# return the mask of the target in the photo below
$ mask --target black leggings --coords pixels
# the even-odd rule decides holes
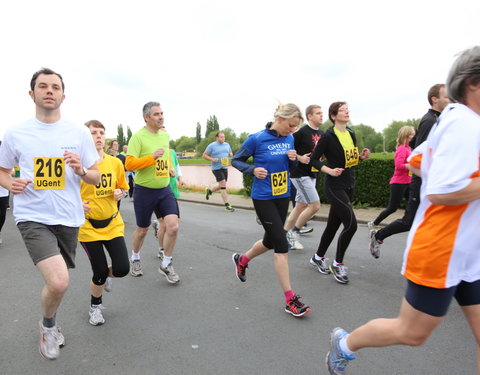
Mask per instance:
[[[336,190],[325,186],[325,193],[330,203],[330,208],[326,227],[322,235],[317,252],[317,256],[324,257],[329,246],[333,240],[338,229],[343,222],[344,228],[338,238],[336,255],[335,260],[339,263],[343,263],[344,256],[353,236],[357,229],[357,222],[351,203],[353,193],[353,189],[342,189]]]
[[[283,198],[267,200],[260,200],[252,199],[257,215],[263,225],[265,232],[262,244],[269,249],[273,248],[275,253],[288,253],[288,244],[284,228],[284,224],[287,216],[290,198],[288,196],[287,198]]]
[[[6,216],[6,212],[9,205],[9,197],[8,195],[4,197],[0,197],[0,233],[2,229],[5,222]]]
[[[384,219],[397,210],[400,205],[401,201],[404,197],[408,199],[409,191],[409,184],[402,184],[394,183],[390,185],[390,194],[389,203],[387,207],[381,212],[377,218],[373,221],[374,225],[379,225]]]
[[[108,251],[112,262],[112,275],[115,277],[123,277],[127,275],[130,267],[128,253],[124,238],[125,237],[116,237],[116,238],[106,241],[80,242],[86,253],[90,261],[93,273],[92,281],[94,284],[99,286],[104,284],[108,275],[108,262],[103,247]]]
[[[380,241],[382,241],[386,238],[392,235],[409,231],[413,223],[414,218],[417,210],[420,203],[420,197],[421,179],[414,176],[410,184],[409,191],[409,199],[406,207],[405,212],[403,217],[394,221],[385,227],[380,229],[375,235],[375,238]]]

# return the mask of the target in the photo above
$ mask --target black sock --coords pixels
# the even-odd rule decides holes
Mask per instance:
[[[102,296],[98,297],[94,297],[92,294],[91,299],[91,305],[98,305],[102,304]]]
[[[51,318],[49,318],[43,317],[43,326],[46,328],[51,328],[55,326],[56,324],[56,317],[55,315]]]

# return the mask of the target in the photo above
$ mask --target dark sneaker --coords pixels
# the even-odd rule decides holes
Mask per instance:
[[[307,234],[313,232],[314,228],[306,225],[306,223],[302,228],[301,227],[299,231],[298,231],[300,235]]]
[[[209,199],[212,194],[212,192],[208,187],[206,188],[205,189],[205,196],[206,200],[210,200]]]
[[[369,249],[372,256],[376,259],[378,259],[380,255],[380,246],[383,242],[384,241],[378,240],[377,240],[375,236],[377,232],[376,230],[371,230],[370,233]]]
[[[309,313],[311,311],[310,307],[305,305],[305,304],[300,301],[300,297],[299,295],[295,295],[288,303],[285,308],[285,312],[289,313],[295,317],[302,317]]]
[[[159,220],[152,220],[151,226],[153,230],[153,235],[154,233],[155,238],[158,238],[158,233],[160,225],[158,221]]]
[[[235,270],[237,278],[242,282],[245,282],[246,280],[246,276],[245,271],[246,273],[246,268],[248,268],[248,265],[244,266],[242,266],[239,262],[241,254],[236,253],[232,255],[232,259],[235,265]]]
[[[342,284],[346,284],[349,282],[348,275],[346,271],[347,267],[340,263],[336,266],[332,263],[330,266],[330,270],[334,277],[337,282]]]
[[[347,335],[347,332],[341,328],[336,327],[331,333],[330,338],[330,350],[327,354],[326,359],[326,365],[330,375],[346,375],[345,369],[349,362],[357,357],[353,356],[348,356],[342,352],[339,346],[339,342],[343,337]]]
[[[323,274],[330,274],[330,270],[327,262],[328,260],[328,258],[323,258],[319,260],[316,260],[315,255],[310,259],[310,264],[317,268],[318,271]]]

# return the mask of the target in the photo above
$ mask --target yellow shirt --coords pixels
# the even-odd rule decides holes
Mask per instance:
[[[88,204],[91,208],[86,217],[98,220],[108,219],[118,212],[117,216],[104,228],[93,228],[90,222],[86,219],[83,226],[80,227],[78,239],[81,242],[89,242],[107,240],[124,236],[124,225],[123,220],[118,209],[117,202],[114,198],[113,193],[115,189],[121,189],[128,190],[129,187],[126,181],[125,173],[123,165],[119,158],[104,154],[104,160],[98,163],[98,167],[100,171],[101,179],[98,185],[85,184],[82,180],[81,187],[81,193],[82,201],[90,201]]]
[[[345,162],[345,168],[349,168],[358,165],[359,161],[359,156],[358,147],[354,146],[353,140],[348,130],[343,132],[334,127],[335,134],[339,140],[344,150]]]

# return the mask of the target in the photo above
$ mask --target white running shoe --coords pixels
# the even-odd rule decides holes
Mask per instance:
[[[299,242],[296,234],[291,230],[290,229],[287,233],[287,239],[289,246],[288,245],[289,250],[300,250],[304,249],[304,246]]]
[[[41,336],[39,344],[39,353],[46,359],[54,360],[54,359],[58,358],[59,354],[60,340],[63,339],[63,345],[65,341],[62,334],[60,338],[58,334],[60,332],[56,326],[49,328],[44,327],[41,320],[39,323],[40,332]]]
[[[135,277],[142,276],[143,274],[143,272],[141,266],[140,260],[130,261],[131,265],[131,267],[130,272],[131,276]]]
[[[102,309],[104,309],[103,305],[101,304],[99,305],[91,305],[89,311],[89,317],[90,315],[89,323],[94,326],[101,325],[105,323],[105,320],[102,314]]]
[[[107,277],[104,285],[104,290],[107,292],[111,292],[112,290],[113,284],[112,279],[111,277]]]
[[[177,284],[180,280],[179,276],[175,271],[172,265],[172,263],[171,262],[168,266],[164,267],[160,263],[159,270],[158,268],[159,273],[165,276],[167,281],[172,284]]]

